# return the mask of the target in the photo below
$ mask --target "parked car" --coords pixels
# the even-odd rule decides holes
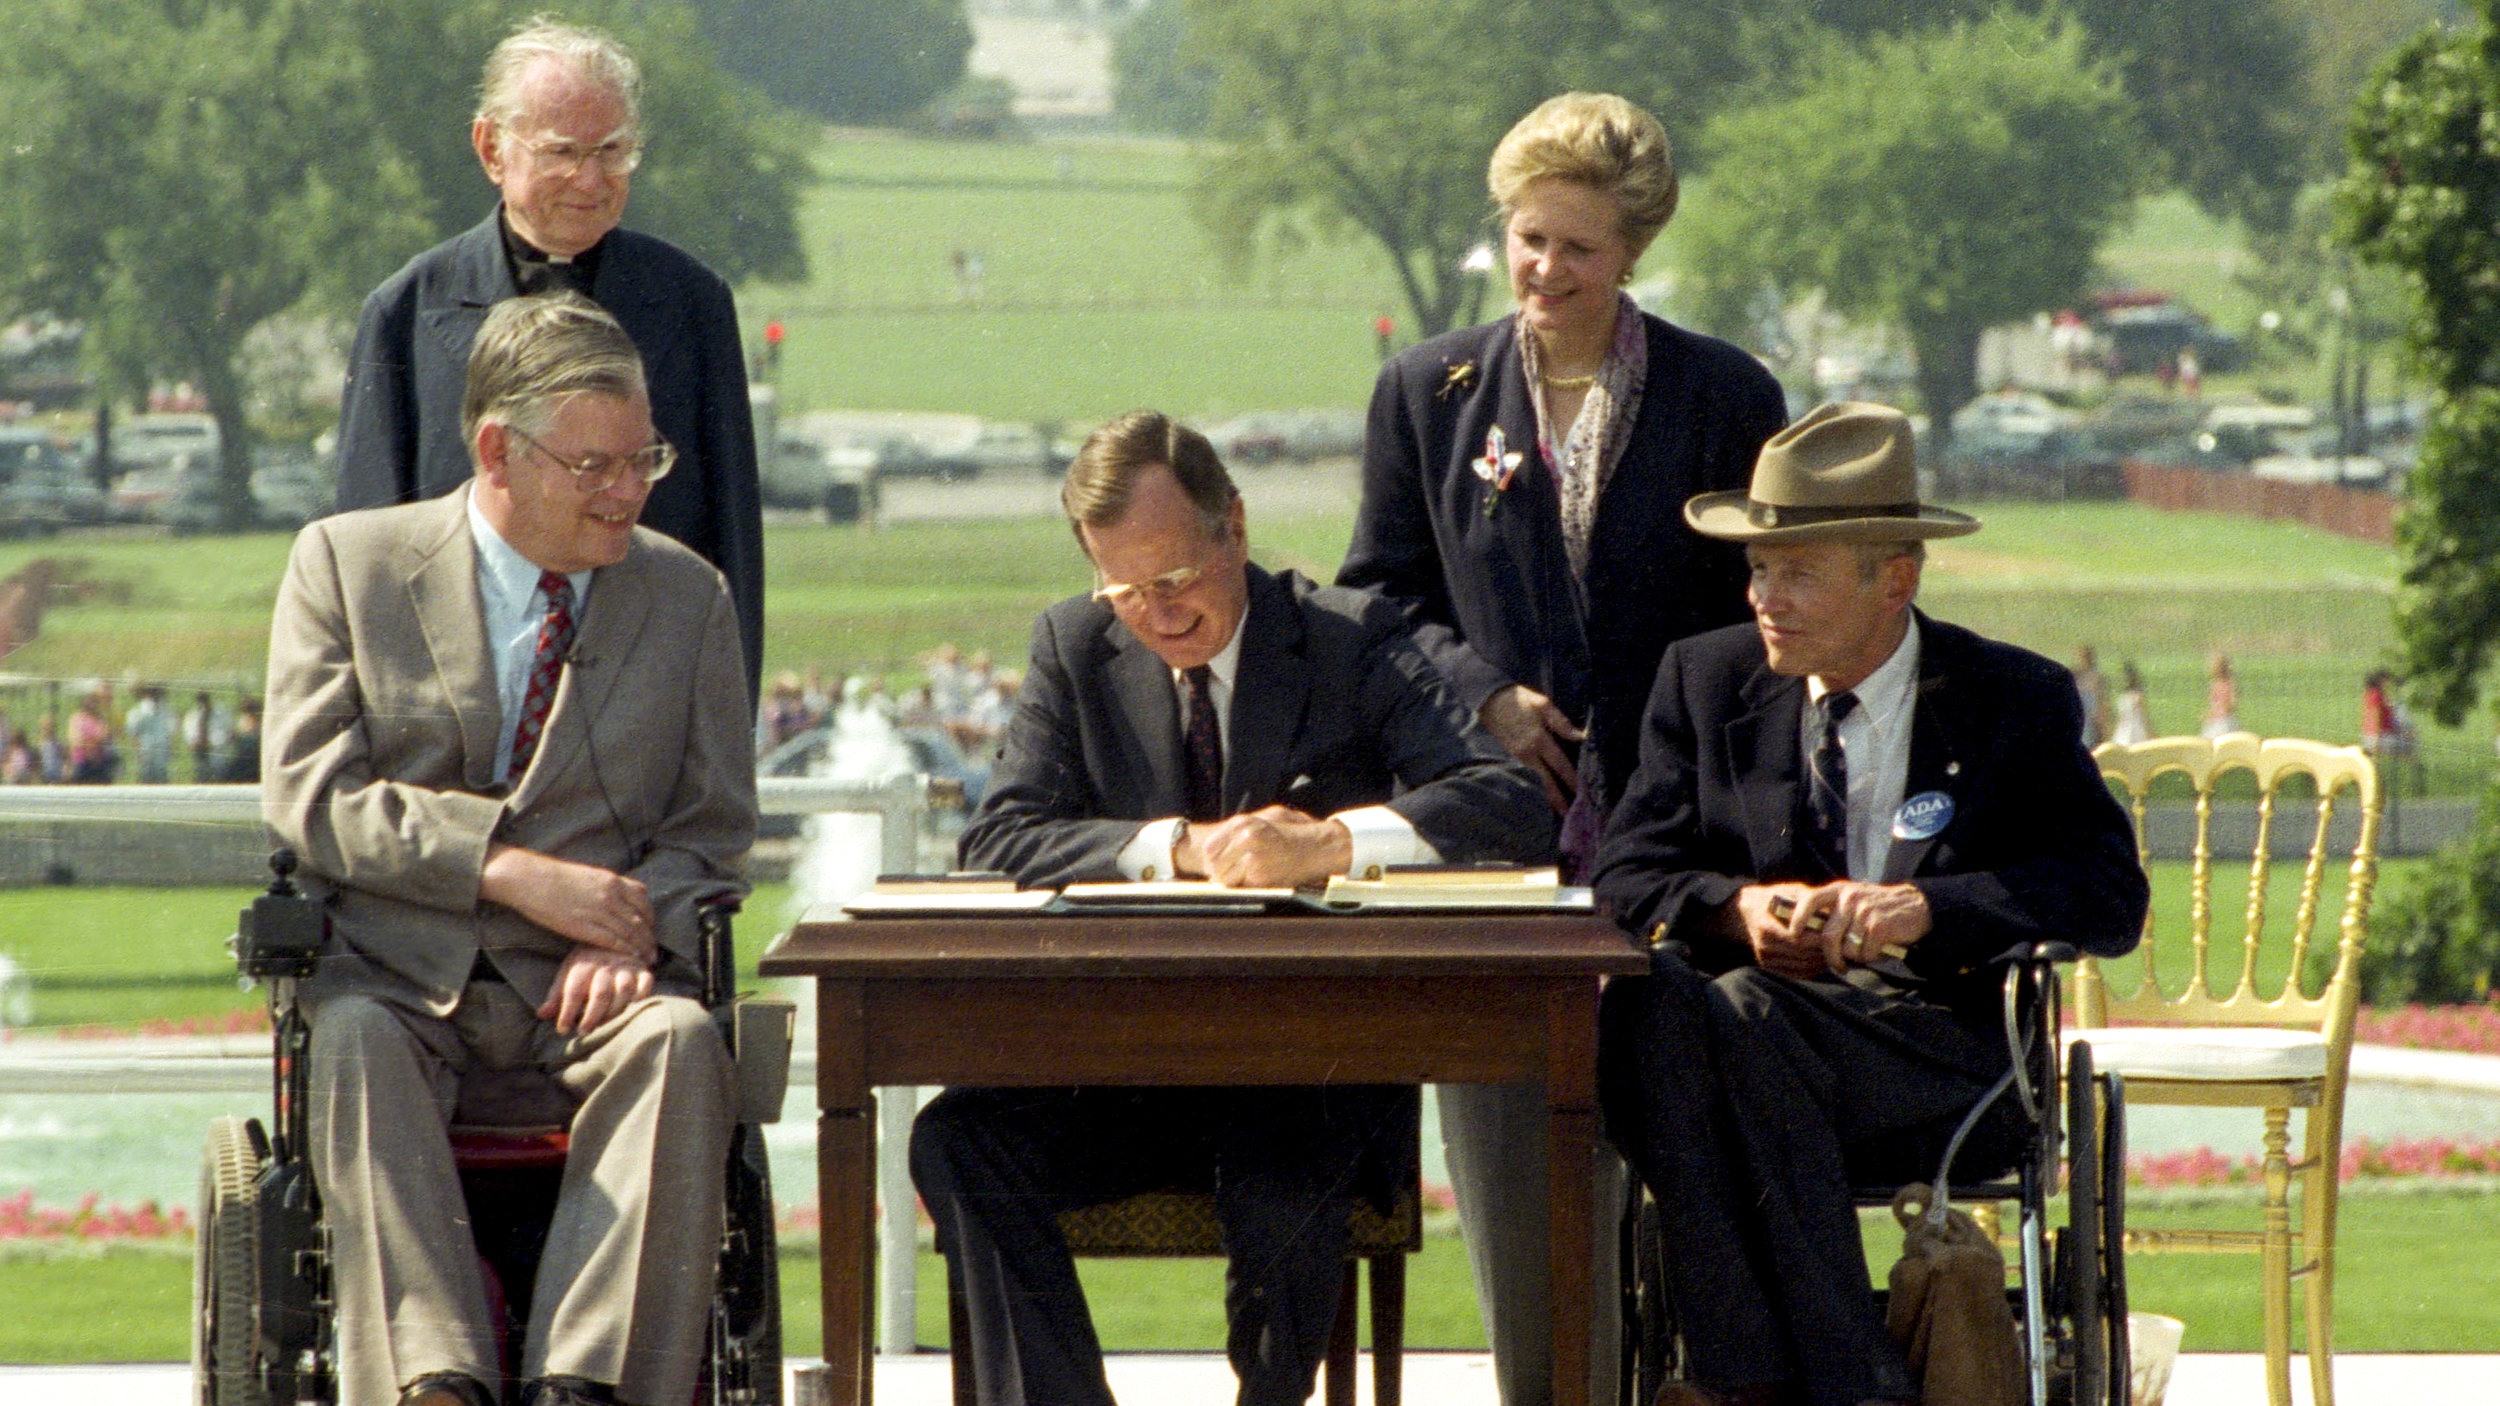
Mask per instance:
[[[2244,359],[2244,348],[2238,338],[2213,328],[2204,316],[2182,303],[2165,299],[2140,304],[2105,308],[2098,328],[2107,345],[2113,370],[2121,374],[2157,373],[2177,365],[2180,351],[2192,350],[2202,372],[2208,375],[2237,369]]]
[[[105,521],[112,515],[111,503],[90,480],[77,460],[59,448],[43,430],[20,427],[0,427],[0,535],[39,535],[65,527]]]
[[[214,462],[222,447],[222,435],[213,415],[195,412],[155,412],[128,416],[115,425],[112,438],[113,459],[126,471],[169,466],[185,455],[202,462]]]
[[[2301,433],[2277,435],[2278,451],[2250,461],[2249,472],[2258,477],[2287,482],[2325,484],[2370,488],[2385,484],[2390,466],[2376,455],[2338,453],[2338,432],[2331,426],[2322,426]]]

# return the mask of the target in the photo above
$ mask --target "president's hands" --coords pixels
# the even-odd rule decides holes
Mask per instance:
[[[1727,911],[1728,935],[1749,945],[1759,966],[1776,974],[1802,979],[1876,961],[1888,948],[1907,949],[1932,930],[1932,916],[1922,892],[1911,884],[1874,884],[1845,881],[1816,886],[1791,882],[1751,885],[1741,888]]]
[[[602,948],[576,943],[558,970],[548,996],[536,1012],[540,1018],[553,1021],[560,1034],[568,1036],[594,1029],[652,992],[654,981],[650,965]]]
[[[535,924],[579,944],[629,958],[646,969],[656,963],[659,951],[655,933],[655,913],[646,887],[641,881],[603,868],[561,859],[509,845],[491,846],[481,876],[480,897],[511,909]]]
[[[1345,825],[1332,819],[1320,819],[1283,805],[1273,805],[1216,822],[1187,824],[1173,848],[1174,869],[1182,875],[1204,877],[1231,887],[1297,887],[1318,883],[1347,870],[1352,860],[1352,837]]]
[[[1585,734],[1545,695],[1515,683],[1494,692],[1479,709],[1479,722],[1506,751],[1538,774],[1550,804],[1559,815],[1567,810],[1578,781],[1578,771],[1562,744],[1582,742]]]

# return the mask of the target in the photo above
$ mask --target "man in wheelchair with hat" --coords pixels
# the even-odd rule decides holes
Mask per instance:
[[[730,1055],[697,996],[698,907],[737,893],[756,818],[744,666],[731,599],[717,570],[635,521],[675,454],[653,431],[641,359],[617,321],[576,294],[500,303],[473,344],[462,417],[476,476],[447,498],[330,517],[297,538],[272,621],[264,816],[330,905],[332,939],[300,997],[311,1018],[309,1148],[331,1234],[342,1397],[347,1406],[487,1406],[501,1380],[495,1331],[449,1141],[451,1124],[561,1124],[571,1144],[519,1354],[523,1406],[602,1402],[676,1406],[690,1400],[706,1341],[734,1107]]]
[[[1913,608],[1928,539],[1974,532],[1976,519],[1918,503],[1912,430],[1899,411],[1864,403],[1822,406],[1765,444],[1748,492],[1701,495],[1685,508],[1694,530],[1747,546],[1755,622],[1684,639],[1665,654],[1643,719],[1639,767],[1610,821],[1593,880],[1600,898],[1652,951],[1652,975],[1610,985],[1604,1007],[1600,1087],[1609,1131],[1659,1201],[1668,1291],[1685,1344],[1688,1380],[1666,1384],[1660,1403],[1908,1402],[1919,1396],[1872,1293],[1851,1186],[1926,1180],[1962,1117],[2008,1068],[1998,956],[2019,944],[2055,939],[2106,956],[2138,941],[2148,896],[2126,819],[2081,745],[2080,703],[2066,670],[2050,660],[1929,618]],[[1964,1152],[2003,1167],[2021,1147],[2020,1109],[2001,1099]]]

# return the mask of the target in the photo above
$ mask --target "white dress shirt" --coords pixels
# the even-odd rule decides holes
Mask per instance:
[[[1330,817],[1345,825],[1353,841],[1349,873],[1372,878],[1389,865],[1438,863],[1441,855],[1418,835],[1405,817],[1384,806],[1368,806],[1341,811]],[[1172,857],[1180,816],[1147,821],[1116,858],[1117,869],[1127,879],[1149,881],[1176,879]],[[1222,755],[1229,760],[1231,735],[1231,703],[1241,654],[1242,634],[1238,621],[1229,641],[1210,661],[1209,696],[1216,713]],[[1185,738],[1190,722],[1191,690],[1184,670],[1170,671],[1178,699],[1181,733]]]
[[[1859,704],[1837,728],[1848,777],[1847,813],[1849,878],[1865,882],[1880,882],[1893,844],[1891,821],[1905,797],[1921,639],[1913,615],[1903,638],[1889,658],[1853,690]],[[1809,708],[1801,716],[1800,756],[1811,756],[1819,740],[1821,724],[1820,702],[1831,689],[1820,677],[1808,677]]]
[[[508,773],[529,675],[536,658],[537,638],[549,603],[538,583],[544,569],[511,547],[484,517],[471,490],[466,510],[475,546],[482,613],[501,716],[493,775],[500,779]],[[586,610],[593,570],[567,574],[573,593],[572,615],[577,630]]]

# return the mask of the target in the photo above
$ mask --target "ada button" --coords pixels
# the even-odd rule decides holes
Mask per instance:
[[[1926,840],[1939,834],[1950,822],[1954,809],[1953,797],[1942,791],[1927,791],[1911,797],[1904,801],[1895,813],[1891,828],[1892,837],[1897,840],[1910,841]]]

